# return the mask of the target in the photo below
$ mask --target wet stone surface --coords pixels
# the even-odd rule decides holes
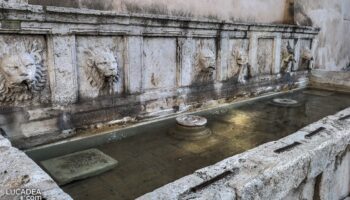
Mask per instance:
[[[73,181],[82,179],[103,173],[104,172],[112,169],[116,166],[118,162],[112,158],[97,149],[91,149],[82,151],[51,159],[47,160],[41,162],[41,165],[52,175],[59,185],[63,185]]]

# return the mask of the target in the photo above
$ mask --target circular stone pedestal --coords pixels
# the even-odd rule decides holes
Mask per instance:
[[[179,139],[188,140],[197,140],[205,138],[211,135],[211,133],[210,129],[206,127],[207,121],[207,119],[203,117],[191,115],[186,115],[175,118],[177,123],[176,126],[172,129],[170,130],[170,134],[174,137]]]
[[[287,107],[295,107],[301,105],[299,102],[293,99],[283,98],[277,98],[273,99],[271,103],[278,106]]]

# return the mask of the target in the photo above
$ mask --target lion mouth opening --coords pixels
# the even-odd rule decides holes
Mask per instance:
[[[29,80],[23,80],[20,85],[24,86],[26,89],[26,90],[30,90],[31,85],[31,81]]]
[[[118,75],[108,75],[110,76],[105,76],[105,82],[117,82],[119,78]]]

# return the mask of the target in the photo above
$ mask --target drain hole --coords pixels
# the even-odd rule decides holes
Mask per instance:
[[[301,145],[301,143],[299,142],[295,142],[293,143],[278,149],[274,150],[275,153],[280,153],[290,150],[299,145]]]
[[[305,138],[310,138],[315,135],[326,129],[325,127],[319,127],[319,128],[313,131],[306,135],[305,134]]]
[[[321,186],[321,184],[323,173],[319,174],[316,178],[315,182],[314,191],[313,200],[321,200],[320,192]]]
[[[7,138],[7,135],[5,131],[1,128],[0,129],[0,135],[6,138]]]
[[[350,115],[346,115],[344,116],[339,118],[338,120],[345,120],[350,118]]]
[[[235,169],[231,171],[226,171],[209,180],[202,183],[190,189],[190,193],[191,192],[195,193],[204,188],[216,182],[221,180],[230,175],[235,174],[238,172],[238,168],[236,169]]]

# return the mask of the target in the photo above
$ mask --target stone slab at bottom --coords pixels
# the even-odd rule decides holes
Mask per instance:
[[[312,90],[307,90],[302,92],[305,94],[307,94],[319,96],[324,96],[324,97],[333,95],[335,93],[333,92],[326,91]]]
[[[97,149],[90,149],[78,152],[50,159],[41,162],[41,164],[50,175],[56,180],[59,185],[63,185],[72,182],[72,181],[84,179],[93,176],[97,175],[112,169],[116,166],[118,162],[114,159]]]

